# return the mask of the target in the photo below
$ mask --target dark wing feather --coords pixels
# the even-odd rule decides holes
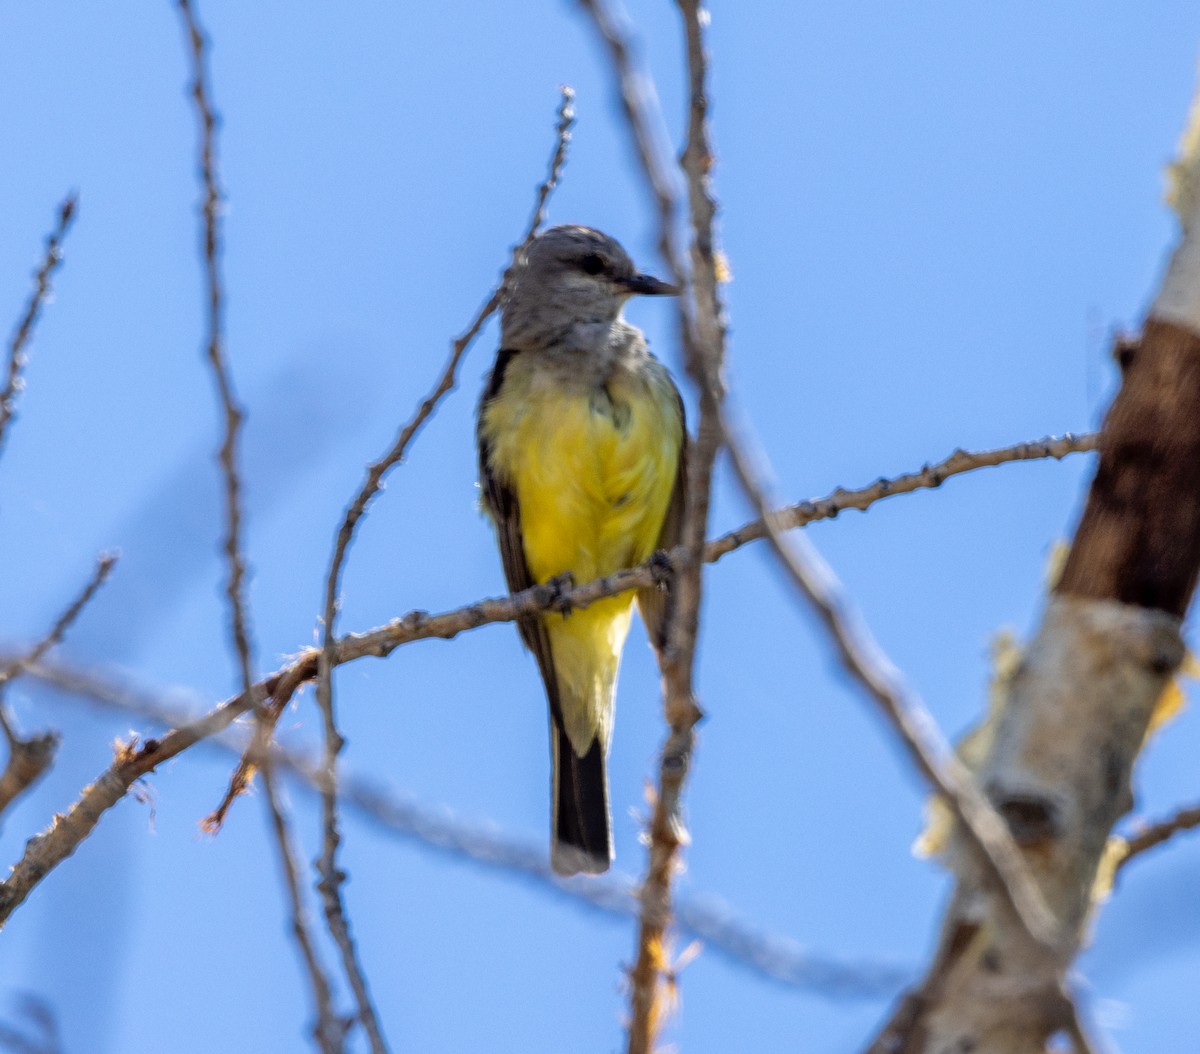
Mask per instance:
[[[485,407],[500,392],[509,362],[518,352],[512,349],[500,349],[480,404],[477,425],[480,482],[485,505],[495,525],[507,585],[511,593],[520,592],[536,584],[528,568],[523,547],[520,509],[516,493],[492,468],[490,449],[483,432],[482,424]],[[552,713],[561,725],[561,710],[556,673],[548,636],[540,618],[536,616],[523,616],[516,621],[523,641],[536,658],[544,682]]]
[[[688,439],[685,408],[678,390],[674,389],[679,415],[681,434],[680,454],[675,481],[657,546],[658,550],[669,550],[680,544],[686,507]],[[660,586],[652,586],[638,591],[637,598],[638,608],[652,644],[660,653],[665,646],[674,593],[671,582]]]

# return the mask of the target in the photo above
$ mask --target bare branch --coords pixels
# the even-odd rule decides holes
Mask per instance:
[[[4,769],[0,774],[0,816],[4,813],[16,798],[27,790],[52,766],[60,739],[59,733],[49,732],[24,738],[17,733],[0,691],[0,728],[9,747],[9,757]]]
[[[336,778],[337,758],[345,742],[336,726],[332,681],[337,603],[345,559],[357,525],[391,469],[401,461],[410,444],[445,395],[455,386],[458,364],[472,342],[501,303],[512,267],[535,236],[544,218],[548,198],[560,178],[574,117],[572,88],[562,86],[555,142],[547,177],[539,187],[529,226],[502,280],[466,330],[453,344],[450,357],[435,387],[401,431],[390,450],[369,467],[366,479],[346,512],[338,532],[326,580],[323,613],[323,639],[317,683],[317,700],[324,719],[326,787],[323,793],[324,846],[318,863],[319,883],[327,923],[341,954],[374,1054],[387,1050],[353,942],[340,893],[342,878],[335,861],[340,838],[338,831]]]
[[[689,57],[689,138],[681,163],[686,177],[692,230],[690,283],[678,303],[685,364],[699,391],[699,418],[696,439],[687,453],[687,491],[681,543],[688,559],[676,572],[667,646],[660,657],[668,735],[660,756],[658,785],[650,827],[647,871],[639,896],[641,904],[637,956],[630,974],[629,1054],[649,1054],[663,1016],[660,979],[667,971],[665,935],[671,919],[671,885],[687,835],[682,812],[682,796],[694,747],[694,727],[701,715],[694,692],[694,663],[702,589],[701,566],[709,512],[712,468],[722,442],[718,416],[724,393],[722,376],[725,346],[725,326],[716,277],[713,225],[716,209],[709,182],[712,159],[707,126],[707,68],[698,3],[679,0]],[[607,47],[625,116],[657,212],[660,249],[677,284],[684,285],[685,272],[675,241],[675,198],[662,143],[654,130],[662,124],[652,79],[634,63],[628,38],[604,0],[580,0]]]
[[[687,33],[690,85],[689,145],[683,156],[694,233],[692,255],[695,329],[688,328],[685,309],[683,330],[689,370],[700,386],[701,418],[695,452],[701,477],[711,468],[711,457],[724,441],[729,442],[744,486],[761,511],[771,541],[804,594],[813,602],[835,639],[845,664],[881,703],[927,776],[943,789],[972,849],[981,856],[985,876],[1000,887],[1001,898],[1019,919],[1019,927],[1046,962],[1060,959],[1064,935],[1025,867],[1008,830],[946,748],[929,720],[907,700],[897,677],[866,635],[844,617],[841,598],[805,543],[800,560],[783,546],[760,487],[755,484],[748,462],[733,446],[722,412],[723,320],[717,290],[717,269],[711,229],[715,208],[707,180],[712,161],[705,126],[705,59],[702,36],[703,18],[697,0],[679,0]],[[672,719],[672,740],[664,751],[660,790],[651,842],[651,863],[643,889],[644,914],[633,977],[628,1048],[631,1054],[647,1052],[653,1047],[661,1015],[658,980],[666,968],[663,934],[670,908],[670,870],[656,865],[675,856],[670,847],[656,859],[660,830],[668,848],[681,824],[657,825],[660,815],[678,819],[677,801],[670,801],[672,773],[685,773],[692,739],[685,719],[686,735],[675,735],[679,725]],[[639,131],[636,85],[629,72],[627,49],[595,0],[583,0],[609,44],[626,108],[651,183],[658,191],[643,132]],[[684,573],[677,622],[673,623],[671,644],[687,643],[690,573],[698,593],[698,570]],[[668,654],[663,665],[669,720],[672,716],[671,700],[683,684],[673,678],[680,653]],[[662,194],[658,196],[664,243],[670,247],[670,209]],[[702,502],[707,500],[708,479],[697,480]],[[689,526],[695,526],[696,505],[689,501]]]
[[[225,483],[225,552],[229,571],[226,589],[230,612],[231,634],[244,695],[253,700],[253,665],[248,612],[245,596],[245,562],[241,544],[242,524],[241,479],[238,466],[244,413],[235,397],[231,372],[223,347],[224,300],[220,266],[222,197],[217,171],[216,117],[208,85],[205,38],[189,0],[178,0],[192,63],[192,94],[200,127],[199,170],[203,191],[203,253],[205,269],[207,316],[207,353],[224,419],[224,434],[218,455]],[[269,751],[261,750],[261,761],[266,798],[291,908],[292,929],[312,991],[317,1016],[313,1034],[324,1054],[340,1054],[347,1026],[333,1012],[330,983],[318,959],[306,919],[287,820],[281,809],[271,774]],[[258,725],[269,737],[269,724],[260,707],[254,706]]]
[[[35,286],[22,316],[17,325],[9,344],[4,386],[0,391],[0,448],[2,448],[8,424],[13,416],[17,394],[22,386],[21,373],[26,361],[25,349],[31,338],[42,308],[51,294],[50,280],[63,261],[61,246],[70,227],[77,208],[78,196],[71,192],[60,205],[56,228],[47,239],[46,251],[41,264],[35,275]]]
[[[56,621],[44,637],[25,653],[10,660],[0,668],[0,726],[9,748],[9,758],[0,777],[0,815],[4,812],[16,798],[30,787],[52,766],[60,739],[58,733],[50,732],[24,738],[18,734],[4,702],[4,692],[7,684],[41,660],[50,649],[60,643],[67,630],[108,577],[116,561],[116,555],[107,554],[100,557],[92,577],[81,592]]]
[[[227,589],[232,625],[231,629],[244,691],[252,682],[251,648],[244,594],[245,565],[241,549],[241,483],[238,467],[240,432],[244,415],[234,396],[232,378],[223,347],[224,300],[220,267],[222,196],[218,181],[215,129],[218,121],[210,99],[207,76],[206,42],[195,16],[191,0],[178,0],[189,47],[193,78],[191,90],[200,126],[199,173],[203,190],[203,250],[206,286],[207,324],[206,351],[224,418],[224,437],[218,455],[225,482],[226,535],[224,544],[229,570]]]
[[[29,667],[35,664],[52,648],[61,642],[66,632],[109,576],[118,558],[116,554],[102,554],[98,559],[93,575],[84,588],[57,620],[45,636],[26,653],[10,661],[0,671],[0,691]]]
[[[705,60],[702,37],[703,17],[697,2],[679,0],[687,31],[690,86],[689,146],[684,155],[694,233],[692,259],[696,315],[694,328],[688,325],[685,308],[683,331],[689,370],[700,384],[702,413],[697,444],[699,470],[703,473],[707,455],[718,448],[724,428],[707,409],[720,406],[721,388],[720,366],[723,332],[711,227],[715,206],[707,184],[712,161],[705,130]],[[629,58],[629,46],[605,6],[597,0],[581,0],[605,39],[620,83],[622,99],[648,180],[657,200],[664,254],[678,271],[670,230],[673,213],[670,191],[662,177],[642,110],[649,94]],[[656,1030],[657,1001],[652,986],[665,965],[659,923],[669,915],[669,870],[664,883],[656,877],[653,858],[645,889],[655,894],[655,902],[646,901],[648,926],[644,927],[634,974],[629,1051],[649,1050]],[[970,799],[972,834],[982,825],[1001,855],[1004,876],[1016,883],[1017,903],[1035,934],[1056,938],[1055,922],[1024,872],[1004,825],[976,792]],[[663,757],[675,770],[684,769],[690,753],[690,736],[669,743]],[[660,792],[655,814],[670,813],[672,803]],[[910,737],[912,732],[923,732],[919,724],[909,721],[910,743],[923,743]],[[669,837],[680,827],[673,825],[661,830]],[[826,510],[833,515],[843,506],[835,503]],[[882,486],[868,500],[888,493]],[[664,788],[671,774],[664,763]],[[680,603],[684,619],[690,604]],[[930,472],[928,482],[941,481]],[[782,529],[783,523],[762,525]],[[766,520],[767,506],[759,506]],[[955,764],[946,752],[945,763]],[[924,760],[940,761],[936,754]],[[705,493],[707,480],[698,488]],[[967,783],[967,795],[975,789]]]
[[[1099,433],[1065,434],[983,451],[956,450],[942,461],[893,478],[881,478],[874,483],[854,490],[837,489],[825,498],[804,502],[777,510],[770,517],[777,531],[804,526],[821,519],[833,518],[850,509],[863,511],[882,499],[923,489],[939,488],[945,480],[957,475],[1010,462],[1052,458],[1059,460],[1072,453],[1095,451],[1098,445]],[[746,543],[767,537],[767,527],[764,519],[758,519],[709,543],[706,549],[706,560],[712,563]]]
[[[1138,856],[1169,841],[1179,834],[1193,830],[1200,827],[1200,804],[1181,808],[1170,817],[1140,828],[1136,834],[1127,839],[1123,852],[1116,865],[1116,874],[1120,872],[1129,862]]]
[[[317,954],[304,901],[290,826],[276,787],[274,754],[262,761],[261,770],[268,812],[271,818],[291,914],[291,929],[302,959],[314,997],[316,1013],[312,1034],[323,1054],[339,1054],[344,1050],[345,1038],[354,1020],[338,1015],[334,1010],[332,990],[326,971]],[[256,721],[256,730],[263,730],[267,724],[260,719]]]
[[[637,918],[636,881],[627,874],[612,872],[602,877],[582,876],[566,879],[552,873],[542,842],[513,836],[492,824],[462,817],[446,806],[426,804],[396,795],[377,782],[343,770],[339,773],[339,797],[344,807],[391,833],[452,857],[532,881],[547,890],[606,913]],[[700,892],[678,899],[675,918],[682,934],[696,938],[729,961],[777,982],[833,999],[875,998],[895,992],[911,975],[911,970],[879,961],[847,961],[810,952],[796,940],[755,927],[719,897]],[[137,688],[97,671],[54,660],[32,668],[28,675],[81,701],[150,721],[164,730],[186,724],[192,717],[183,702],[191,693]],[[274,772],[292,776],[305,787],[319,792],[323,785],[320,761],[274,743],[271,748]],[[247,737],[234,725],[205,741],[238,757],[248,751]]]
[[[0,883],[0,926],[29,892],[91,832],[101,813],[119,800],[134,781],[154,769],[160,763],[221,730],[254,705],[253,700],[270,701],[269,712],[280,713],[297,689],[316,678],[319,652],[308,648],[279,670],[253,686],[253,693],[239,693],[201,720],[175,730],[165,739],[127,750],[68,813],[71,823],[58,822],[27,847],[26,857],[36,850],[28,868],[19,863],[8,880]],[[556,583],[536,586],[517,594],[482,600],[435,616],[417,609],[387,624],[362,633],[346,635],[337,641],[333,663],[334,667],[370,656],[384,658],[399,646],[423,639],[448,639],[486,624],[511,621],[551,609],[580,609],[607,597],[653,584],[662,574],[661,564],[650,563],[567,589]],[[666,555],[671,566],[677,570],[687,565],[688,551],[681,545]]]
[[[724,339],[712,229],[715,207],[707,181],[712,161],[705,126],[705,59],[702,36],[703,18],[697,0],[679,0],[687,33],[690,83],[689,145],[684,154],[694,234],[692,256],[696,325],[687,346],[690,371],[701,387],[701,419],[697,447],[701,459],[718,449],[723,438],[729,444],[743,484],[763,516],[770,540],[803,593],[813,602],[835,639],[845,664],[864,684],[889,715],[927,776],[943,788],[962,825],[1035,944],[1054,954],[1059,943],[1058,925],[1026,871],[1006,828],[938,739],[931,722],[924,720],[905,695],[891,667],[864,634],[849,624],[831,578],[811,557],[805,541],[801,559],[785,549],[769,515],[770,510],[744,456],[736,448],[723,420],[721,375]],[[655,871],[652,841],[652,859],[645,889],[656,888],[655,908],[644,913],[638,961],[634,968],[629,1054],[648,1052],[653,1046],[658,1020],[657,978],[664,968],[662,926],[669,904],[669,870],[661,881]],[[621,49],[612,43],[613,30],[603,27],[620,74]],[[629,122],[637,126],[638,114],[624,90]],[[670,664],[663,667],[670,697]],[[597,4],[584,0],[594,14]]]

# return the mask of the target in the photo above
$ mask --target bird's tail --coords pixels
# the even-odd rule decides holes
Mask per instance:
[[[576,754],[564,729],[556,719],[552,718],[553,782],[554,805],[551,862],[554,871],[562,876],[579,873],[598,874],[607,871],[613,857],[613,851],[604,747],[599,736],[592,740],[590,748],[582,758]]]

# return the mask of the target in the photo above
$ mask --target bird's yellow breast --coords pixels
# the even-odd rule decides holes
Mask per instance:
[[[656,549],[674,483],[682,439],[682,424],[672,391],[656,375],[619,371],[603,386],[587,391],[564,391],[562,385],[544,382],[532,371],[511,371],[501,392],[486,408],[483,427],[491,449],[491,465],[516,492],[520,508],[526,561],[532,577],[540,583],[569,570],[580,583],[645,561]]]

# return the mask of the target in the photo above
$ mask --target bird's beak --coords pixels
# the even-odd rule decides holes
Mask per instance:
[[[639,295],[676,295],[680,292],[678,287],[646,274],[638,274],[628,278],[620,279],[616,282],[629,293]]]

